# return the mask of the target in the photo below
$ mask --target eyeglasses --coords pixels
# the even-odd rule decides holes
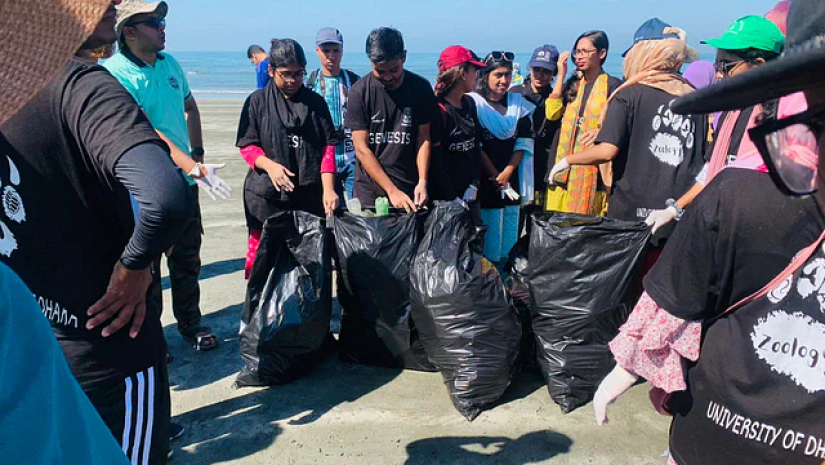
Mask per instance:
[[[147,19],[140,21],[133,22],[126,25],[132,27],[136,26],[140,24],[146,24],[152,28],[157,30],[161,28],[161,27],[166,28],[166,19],[159,17],[152,17]]]
[[[724,76],[728,76],[731,71],[737,67],[746,62],[743,60],[733,62],[723,61],[717,61],[713,64],[716,71]]]
[[[766,164],[770,176],[779,189],[788,195],[803,196],[817,192],[816,183],[819,153],[819,140],[825,132],[825,105],[793,116],[762,124],[749,130],[749,135]]]
[[[515,60],[515,56],[513,52],[499,51],[494,51],[489,53],[486,57],[484,61],[485,63],[498,62],[503,61],[512,62]]]
[[[283,73],[276,70],[275,72],[279,77],[285,81],[289,82],[293,82],[302,81],[306,75],[306,71],[302,70],[294,73]]]
[[[589,57],[599,51],[597,50],[599,49],[576,49],[573,54],[574,57],[577,58]]]

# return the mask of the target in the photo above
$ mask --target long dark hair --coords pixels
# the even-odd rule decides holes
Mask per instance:
[[[508,68],[512,73],[513,67],[513,62],[511,61],[505,60],[503,56],[497,61],[488,55],[487,59],[485,61],[486,67],[480,70],[476,86],[476,92],[486,99],[488,97],[489,91],[488,76],[496,69],[502,67]]]
[[[609,52],[610,44],[609,39],[606,32],[598,30],[592,30],[584,33],[578,37],[574,43],[573,50],[577,49],[579,42],[583,39],[588,39],[592,42],[598,53],[605,51],[605,58],[601,59],[601,65],[603,66],[607,58],[607,53]],[[563,93],[565,100],[569,102],[575,100],[579,90],[580,82],[583,77],[580,73],[576,72],[565,82]]]
[[[438,98],[445,96],[457,85],[460,80],[474,65],[465,62],[464,64],[452,67],[440,73],[439,74],[436,79],[435,94]]]

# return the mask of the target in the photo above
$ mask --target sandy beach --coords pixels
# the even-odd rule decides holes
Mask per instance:
[[[343,364],[332,356],[307,376],[289,385],[264,389],[232,389],[232,384],[241,366],[237,334],[245,293],[243,270],[246,242],[241,189],[247,168],[234,145],[241,100],[199,100],[202,115],[207,162],[228,164],[220,173],[233,189],[233,199],[217,202],[201,195],[205,231],[201,279],[203,322],[218,334],[222,345],[215,351],[200,354],[186,346],[177,332],[168,290],[165,294],[163,322],[174,362],[169,368],[172,391],[172,420],[187,427],[184,436],[172,444],[176,452],[172,464],[442,464],[597,464],[626,465],[664,464],[669,420],[656,414],[647,399],[648,385],[637,386],[611,409],[611,424],[597,428],[590,406],[565,416],[549,397],[540,375],[520,375],[500,405],[470,424],[453,408],[439,374],[427,374]]]

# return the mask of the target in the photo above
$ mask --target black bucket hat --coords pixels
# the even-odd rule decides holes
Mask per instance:
[[[674,111],[681,114],[700,114],[744,108],[806,89],[825,87],[825,0],[794,0],[791,5],[788,20],[788,33],[785,50],[779,58],[741,75],[723,80],[719,83],[687,95],[675,101],[673,107]]]

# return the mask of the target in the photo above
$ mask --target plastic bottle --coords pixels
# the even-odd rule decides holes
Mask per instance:
[[[378,197],[375,202],[376,216],[385,216],[389,214],[389,201],[387,197]]]

